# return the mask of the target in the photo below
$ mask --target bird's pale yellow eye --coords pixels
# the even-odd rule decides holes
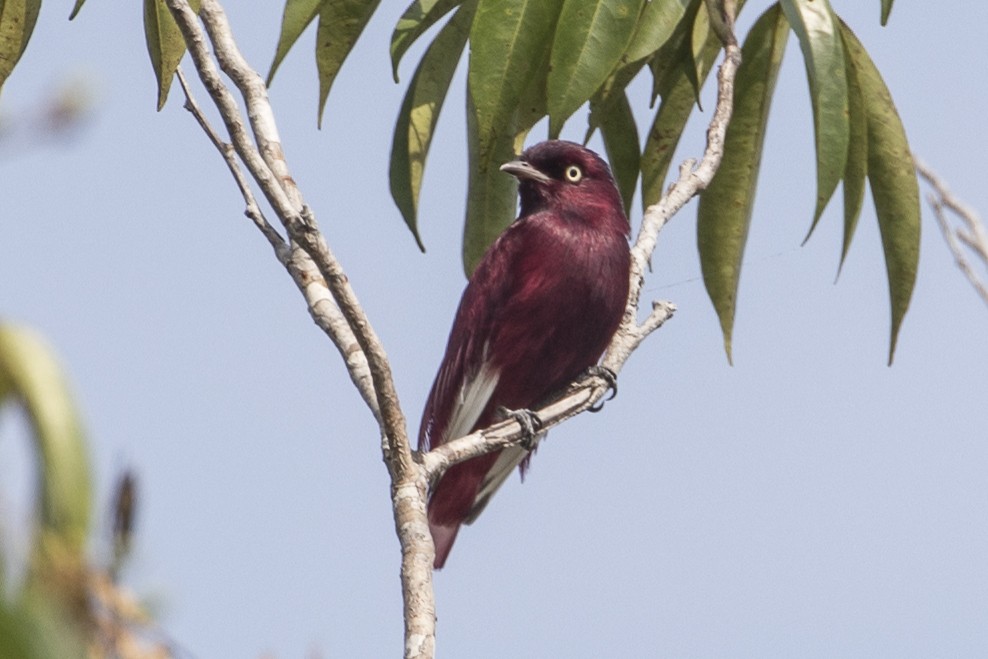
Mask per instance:
[[[582,179],[583,175],[581,168],[575,165],[571,165],[566,168],[564,175],[567,180],[572,183],[578,183]]]

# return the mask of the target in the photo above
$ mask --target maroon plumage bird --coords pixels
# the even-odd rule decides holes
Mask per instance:
[[[534,409],[575,380],[598,361],[619,324],[625,308],[629,280],[629,223],[608,165],[595,153],[570,141],[546,141],[532,147],[500,169],[519,178],[520,216],[490,247],[477,266],[462,297],[443,359],[424,410],[418,445],[423,451],[492,424],[499,419],[499,409]],[[453,466],[435,483],[428,504],[428,520],[436,548],[435,568],[443,567],[461,524],[473,522],[516,465],[523,471],[531,452],[521,447],[512,447]]]

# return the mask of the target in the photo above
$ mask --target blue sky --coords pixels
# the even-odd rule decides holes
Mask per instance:
[[[879,239],[869,201],[839,283],[833,284],[840,248],[841,204],[832,203],[811,241],[800,248],[816,199],[810,116],[802,59],[792,38],[778,84],[742,281],[734,344],[735,367],[725,364],[717,321],[699,279],[692,203],[663,231],[645,296],[675,301],[680,312],[627,363],[617,400],[550,433],[522,486],[513,478],[476,524],[465,529],[436,583],[441,657],[973,656],[988,653],[988,450],[986,382],[988,311],[957,271],[926,208],[919,279],[892,369],[886,366],[889,312]],[[139,473],[141,500],[136,554],[126,576],[173,638],[197,657],[397,656],[401,647],[399,557],[374,421],[353,390],[331,343],[312,325],[300,296],[249,221],[223,163],[175,96],[159,114],[137,6],[90,1],[73,24],[64,20],[70,6],[46,4],[28,52],[0,96],[0,114],[8,120],[23,116],[66,80],[81,80],[94,96],[91,118],[70,141],[10,146],[0,156],[5,241],[0,241],[0,315],[44,332],[70,373],[89,431],[102,509],[118,469],[130,465]],[[392,125],[405,88],[391,82],[387,40],[404,3],[384,3],[335,85],[321,131],[315,130],[316,84],[309,32],[279,70],[271,94],[290,166],[390,353],[405,411],[414,432],[464,283],[459,257],[466,169],[462,74],[447,100],[420,204],[425,255],[418,252],[386,190]],[[861,38],[891,87],[914,148],[972,205],[988,215],[988,142],[980,125],[988,107],[979,27],[988,23],[988,8],[979,3],[896,3],[888,28],[878,25],[879,1],[833,3]],[[16,420],[6,413],[0,437],[0,522],[13,527],[30,481],[30,458]],[[281,6],[241,0],[227,7],[244,54],[264,72],[273,54]],[[694,118],[680,157],[699,153],[706,114]],[[742,24],[749,25],[768,2],[750,2]],[[573,118],[562,136],[580,140],[585,126]],[[643,82],[637,100],[640,126],[648,126]],[[406,57],[401,80],[410,79],[420,46]],[[104,532],[92,543],[94,556],[106,552]]]

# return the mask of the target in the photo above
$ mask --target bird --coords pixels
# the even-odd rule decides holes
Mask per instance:
[[[597,363],[620,324],[627,305],[630,260],[629,239],[630,228],[621,197],[607,163],[596,153],[578,144],[558,139],[538,143],[499,168],[518,179],[520,214],[491,244],[472,273],[457,309],[443,358],[425,405],[418,438],[418,450],[425,451],[504,419],[506,411],[530,410],[551,399]],[[473,522],[517,465],[523,479],[537,436],[528,446],[513,446],[454,465],[432,484],[427,507],[428,522],[435,547],[434,569],[443,568],[461,525]]]

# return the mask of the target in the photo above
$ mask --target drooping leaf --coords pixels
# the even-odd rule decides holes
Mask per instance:
[[[392,196],[420,248],[424,251],[417,224],[418,200],[429,150],[435,127],[450,84],[466,42],[477,0],[467,0],[437,36],[423,56],[406,93],[395,129],[390,162],[390,188]]]
[[[881,25],[883,26],[887,25],[887,23],[892,7],[894,0],[881,0]]]
[[[41,0],[6,0],[0,3],[0,90],[9,77],[23,53],[32,34],[40,8]]]
[[[807,237],[811,234],[845,171],[849,138],[847,77],[843,50],[836,20],[828,0],[781,0],[781,5],[800,42],[808,78],[813,112],[817,162],[817,200],[812,222]]]
[[[849,108],[849,144],[847,162],[843,179],[844,215],[844,225],[842,247],[838,275],[846,259],[863,205],[868,158],[868,118],[863,91],[858,80],[858,75],[854,61],[844,44],[847,73]]]
[[[653,54],[667,42],[682,19],[691,0],[651,0],[643,9],[635,32],[624,56],[624,60],[629,63],[635,62],[646,58]]]
[[[422,34],[455,7],[461,4],[464,0],[414,0],[407,8],[398,21],[392,34],[390,50],[394,81],[398,82],[398,68],[401,60],[406,51],[417,39]]]
[[[516,184],[513,178],[499,171],[499,166],[512,158],[531,126],[544,114],[545,83],[550,46],[562,0],[480,0],[471,28],[467,118],[470,170],[463,252],[465,270],[469,274],[493,239],[515,218]]]
[[[318,111],[318,123],[320,128],[324,109],[331,87],[344,62],[379,4],[380,0],[323,0],[320,6],[316,50],[316,61],[320,87]]]
[[[637,128],[630,104],[625,93],[622,92],[610,111],[602,115],[600,127],[602,136],[610,165],[622,198],[626,214],[630,214],[630,210],[640,169],[640,148]]]
[[[789,24],[777,3],[766,11],[750,30],[742,49],[742,63],[736,78],[733,116],[726,135],[723,160],[713,180],[699,200],[697,230],[699,254],[705,286],[720,320],[728,361],[732,359],[731,342],[742,260],[752,212],[763,145],[772,96],[789,32]]]
[[[82,564],[91,517],[91,493],[90,470],[81,423],[61,369],[49,347],[34,333],[24,328],[0,324],[0,403],[14,403],[22,406],[29,418],[39,464],[37,489],[39,527],[32,554],[32,574],[42,578],[47,568],[57,569]]]
[[[85,0],[77,0],[69,16],[69,20],[73,20],[78,14],[84,4]]]
[[[876,67],[860,42],[850,29],[841,22],[841,34],[851,56],[863,96],[868,118],[868,177],[876,211],[887,269],[891,306],[891,331],[889,365],[893,359],[899,331],[913,292],[918,268],[920,236],[920,204],[918,183],[905,131],[888,89]]]
[[[144,23],[146,44],[158,85],[157,110],[160,111],[166,103],[171,84],[178,66],[186,50],[185,42],[179,29],[164,0],[144,0]],[[199,0],[190,0],[189,4],[194,11],[199,12]]]
[[[319,13],[320,6],[324,0],[286,0],[281,27],[281,31],[273,60],[266,79],[266,84],[270,87],[277,69],[284,58],[303,32]]]
[[[697,8],[696,14],[693,18],[693,22],[690,40],[691,45],[690,56],[692,67],[686,70],[690,81],[693,85],[696,104],[702,111],[702,105],[700,94],[703,80],[705,76],[705,63],[703,55],[706,51],[709,43],[715,42],[716,38],[711,29],[706,3],[701,3]]]
[[[566,29],[556,31],[553,42],[547,86],[551,137],[558,137],[566,120],[594,94],[617,65],[631,40],[642,8],[643,0],[602,0],[596,3],[583,0],[564,0],[558,20]]]

